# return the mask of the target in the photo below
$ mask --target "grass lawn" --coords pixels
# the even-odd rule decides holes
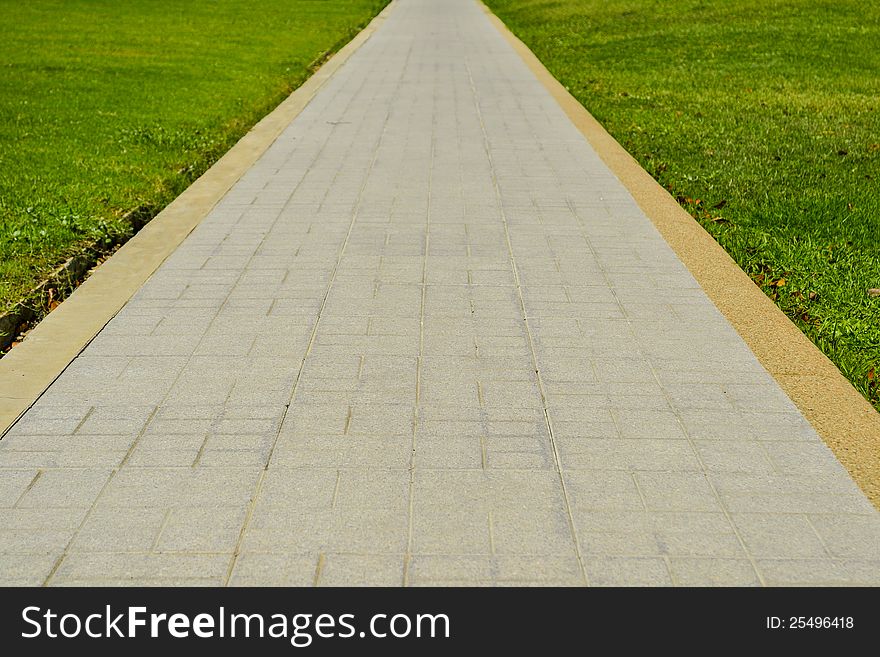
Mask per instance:
[[[880,288],[880,47],[880,4],[851,0],[485,0],[494,11],[640,163],[681,202],[876,407],[880,408],[880,297],[869,297],[868,288]]]
[[[309,76],[315,63],[344,44],[386,4],[388,0],[222,0],[199,2],[161,0],[0,0],[0,191],[0,314],[11,307],[53,268],[91,243],[110,245],[132,232],[123,215],[135,209],[142,218],[153,215],[184,189],[253,125]]]

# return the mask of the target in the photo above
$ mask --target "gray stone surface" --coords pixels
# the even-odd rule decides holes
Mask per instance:
[[[386,22],[334,76],[298,118],[0,443],[0,584],[172,584],[293,585],[382,584],[731,585],[880,583],[880,516],[709,300],[623,188],[472,0],[400,0]]]

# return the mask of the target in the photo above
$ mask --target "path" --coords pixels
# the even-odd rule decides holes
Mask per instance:
[[[189,238],[0,442],[0,582],[23,584],[435,584],[446,583],[637,584],[880,583],[880,516],[687,272],[626,192],[472,0],[400,0],[385,24],[347,63]]]

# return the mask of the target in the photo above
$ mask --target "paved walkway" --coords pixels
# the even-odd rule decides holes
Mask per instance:
[[[682,584],[880,583],[880,516],[691,277],[622,187],[472,0],[401,0],[383,27],[358,51],[173,256],[0,442],[0,582],[20,584],[575,584]]]

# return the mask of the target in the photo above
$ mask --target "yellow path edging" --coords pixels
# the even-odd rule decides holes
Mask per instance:
[[[526,45],[516,37],[490,9],[482,5],[489,18],[592,146],[609,169],[621,180],[638,204],[715,304],[737,331],[761,363],[805,416],[874,505],[880,510],[880,415],[827,358],[751,280],[719,244],[639,164],[552,75]]]
[[[323,85],[379,27],[395,4],[393,0],[371,22],[312,75],[274,110],[260,121],[207,171],[106,261],[58,307],[37,325],[21,343],[0,360],[0,437],[26,411],[202,220],[225,194],[271,145],[288,125],[307,105]]]

